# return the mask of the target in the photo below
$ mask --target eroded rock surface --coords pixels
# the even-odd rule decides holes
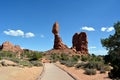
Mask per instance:
[[[4,51],[9,51],[17,53],[19,53],[19,54],[23,52],[23,48],[22,50],[19,45],[14,45],[8,41],[7,41],[3,43],[1,47],[1,50]]]
[[[54,34],[54,44],[53,49],[64,49],[68,48],[62,41],[61,37],[59,35],[59,26],[58,22],[54,22],[56,23],[53,25],[52,33]]]
[[[73,35],[72,42],[72,46],[73,44],[72,48],[80,53],[84,54],[88,54],[88,43],[87,34],[84,32],[80,32],[82,33],[76,33]]]

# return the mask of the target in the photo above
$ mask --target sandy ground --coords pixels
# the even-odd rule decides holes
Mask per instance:
[[[96,75],[89,75],[91,76],[84,74],[84,70],[82,69],[78,69],[80,70],[73,68],[75,67],[67,67],[58,63],[57,64],[58,66],[67,71],[79,80],[113,80],[108,78],[108,74],[107,73],[101,74],[100,74],[98,70]]]
[[[9,66],[7,67],[0,67],[0,80],[36,80],[36,79],[40,74],[42,71],[42,67],[34,67],[30,68],[26,67],[25,68],[15,67]]]

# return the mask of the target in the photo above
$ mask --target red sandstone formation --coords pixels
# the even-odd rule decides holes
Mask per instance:
[[[11,43],[8,41],[7,41],[3,43],[0,49],[4,51],[9,51],[14,52],[20,54],[23,52],[23,49],[20,48],[20,46],[16,45],[15,46]]]
[[[83,54],[88,54],[88,45],[87,34],[84,32],[80,32],[82,33],[75,33],[72,39],[72,44],[73,44],[72,48],[78,52],[82,53]]]
[[[56,23],[53,25],[52,33],[55,35],[58,35],[59,31],[59,26],[58,22],[54,22]]]
[[[64,44],[63,44],[62,40],[59,35],[59,25],[56,21],[55,24],[53,26],[52,32],[54,35],[54,47],[52,48],[57,49],[64,49],[69,48]]]

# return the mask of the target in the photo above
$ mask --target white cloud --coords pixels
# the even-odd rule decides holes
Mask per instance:
[[[27,38],[34,37],[35,35],[34,34],[30,32],[28,33],[24,33],[24,31],[20,30],[16,30],[8,29],[7,31],[3,31],[4,34],[12,36],[19,36]]]
[[[113,27],[109,27],[107,30],[107,32],[110,32],[114,30],[114,28]]]
[[[106,32],[110,32],[114,30],[114,28],[112,27],[103,27],[102,26],[101,31]]]
[[[95,49],[97,47],[95,46],[92,46],[88,48],[92,49]]]
[[[46,37],[42,34],[39,36],[42,38]]]
[[[6,35],[15,36],[24,36],[24,32],[21,30],[14,30],[8,29],[8,31],[4,31],[4,32]]]
[[[82,30],[92,31],[96,31],[95,30],[93,27],[89,27],[86,26],[82,27]]]
[[[103,31],[106,31],[107,28],[106,27],[102,27],[101,30],[101,31],[105,32]]]
[[[35,36],[34,33],[29,32],[25,34],[26,39],[27,38],[34,37]]]

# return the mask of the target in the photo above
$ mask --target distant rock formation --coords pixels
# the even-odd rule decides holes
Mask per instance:
[[[52,33],[54,34],[54,44],[53,49],[64,49],[68,48],[62,41],[62,40],[59,35],[59,26],[58,22],[54,22],[56,23],[53,25]]]
[[[82,33],[76,33],[73,35],[72,42],[72,49],[82,54],[88,54],[88,43],[87,34],[84,32],[80,32]]]
[[[22,50],[19,45],[14,45],[8,41],[4,42],[0,48],[2,51],[9,51],[20,54],[23,52],[23,48]]]

